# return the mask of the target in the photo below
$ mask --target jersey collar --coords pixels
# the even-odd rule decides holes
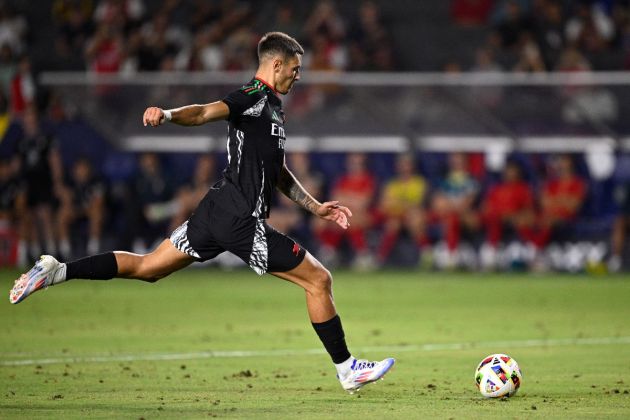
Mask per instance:
[[[259,81],[269,88],[277,97],[278,93],[268,82],[267,82],[259,77],[255,77],[254,79]]]

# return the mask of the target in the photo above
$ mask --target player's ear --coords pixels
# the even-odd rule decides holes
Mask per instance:
[[[277,57],[273,59],[273,66],[274,72],[279,72],[282,68],[283,64],[283,60],[279,57]]]

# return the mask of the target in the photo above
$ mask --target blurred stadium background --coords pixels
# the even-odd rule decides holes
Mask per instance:
[[[251,78],[256,66],[255,46],[262,33],[277,29],[295,36],[306,48],[302,81],[284,100],[288,131],[287,154],[289,165],[317,197],[343,200],[356,214],[348,234],[329,230],[279,197],[270,224],[294,236],[327,264],[365,269],[390,266],[423,269],[590,271],[599,273],[630,269],[626,234],[630,200],[630,2],[545,0],[351,1],[49,0],[30,2],[4,0],[0,4],[0,200],[0,265],[24,266],[43,251],[71,258],[108,249],[146,250],[184,220],[219,174],[225,160],[225,126],[219,123],[193,129],[167,125],[154,130],[141,126],[141,115],[147,106],[173,107],[216,100]],[[239,263],[225,257],[217,263],[230,266]]]

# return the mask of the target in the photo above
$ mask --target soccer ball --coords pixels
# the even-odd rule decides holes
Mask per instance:
[[[515,395],[520,386],[522,379],[522,374],[517,362],[509,356],[504,354],[492,354],[483,359],[479,364],[475,372],[476,385],[483,396],[487,398],[496,398],[509,397]]]

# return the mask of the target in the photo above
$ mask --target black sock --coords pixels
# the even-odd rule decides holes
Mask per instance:
[[[118,268],[115,256],[113,252],[105,253],[89,256],[66,264],[66,280],[77,279],[107,280],[115,277],[118,272]]]
[[[340,319],[336,314],[333,318],[322,323],[312,323],[313,327],[323,344],[335,364],[342,363],[352,356],[351,355],[346,345],[344,333]]]

